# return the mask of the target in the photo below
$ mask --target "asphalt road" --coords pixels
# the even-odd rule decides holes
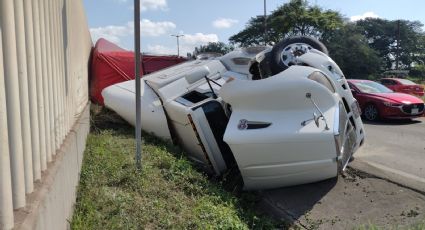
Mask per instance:
[[[365,143],[355,154],[355,159],[369,163],[369,164],[385,171],[400,175],[406,178],[409,178],[425,184],[425,117],[412,120],[394,121],[384,121],[373,123],[365,123],[366,139]]]
[[[396,229],[395,226],[402,229],[406,228],[412,224],[419,223],[425,220],[425,197],[424,195],[390,182],[367,175],[358,175],[351,169],[347,169],[346,173],[344,176],[315,183],[263,191],[261,193],[260,200],[258,206],[260,210],[278,219],[285,219],[289,223],[293,224],[303,229],[331,229],[335,230],[354,229],[361,229],[362,225],[373,224],[382,229]]]
[[[399,121],[383,121],[375,123],[365,123],[366,142],[355,154],[355,159],[349,164],[350,168],[336,179],[332,179],[315,183],[271,190],[263,191],[260,197],[260,209],[267,213],[280,219],[284,219],[293,224],[306,229],[353,229],[368,223],[372,223],[384,229],[391,228],[395,226],[408,226],[424,220],[425,214],[425,118],[411,120]]]
[[[264,191],[260,192],[259,209],[266,213],[279,219],[283,219],[303,229],[355,229],[368,223],[372,223],[384,229],[394,228],[394,226],[406,227],[424,220],[425,216],[425,118],[421,118],[410,121],[385,121],[374,123],[365,123],[366,143],[355,153],[355,157],[344,174],[332,179],[309,184]]]

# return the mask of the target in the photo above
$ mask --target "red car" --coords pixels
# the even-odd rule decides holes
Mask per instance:
[[[417,97],[407,94],[394,92],[383,85],[373,81],[367,80],[360,80],[350,79],[348,82],[354,97],[356,98],[363,113],[362,114],[366,120],[373,121],[383,118],[398,119],[403,119],[419,117],[423,115],[424,111],[424,102]]]
[[[424,96],[424,87],[411,81],[406,79],[396,78],[384,78],[380,80],[381,84],[382,84],[388,88],[396,92],[398,92],[410,94],[421,97]]]

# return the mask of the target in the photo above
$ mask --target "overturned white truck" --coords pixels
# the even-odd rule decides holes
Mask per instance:
[[[306,37],[295,37],[284,40],[272,47],[254,47],[237,50],[220,57],[203,60],[194,60],[147,75],[142,79],[141,106],[142,129],[157,136],[177,142],[184,148],[190,158],[212,173],[219,175],[231,167],[238,167],[242,176],[245,189],[264,189],[308,183],[334,177],[346,167],[352,155],[364,141],[364,130],[357,101],[353,97],[343,73],[334,61],[328,57],[326,48],[317,40]],[[131,80],[108,87],[102,92],[106,106],[115,111],[130,123],[135,125],[135,81]]]

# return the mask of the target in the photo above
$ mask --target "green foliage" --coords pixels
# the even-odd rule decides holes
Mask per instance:
[[[381,61],[376,51],[370,48],[367,40],[363,35],[359,33],[358,29],[353,23],[348,23],[340,29],[333,32],[332,36],[329,37],[325,43],[328,49],[330,55],[342,70],[347,78],[355,78],[368,79],[370,75],[375,75],[379,73]]]
[[[303,0],[292,0],[288,3],[284,4],[271,13],[267,18],[268,31],[267,34],[269,44],[277,43],[284,38],[297,35],[310,36],[315,37],[320,39],[328,33],[343,26],[343,19],[340,13],[332,10],[323,10],[322,8],[315,6],[309,6],[307,1]],[[259,44],[264,43],[264,16],[256,16],[258,17],[251,18],[245,29],[229,38],[232,43],[236,43],[242,46],[258,45]]]
[[[229,45],[222,42],[210,42],[206,45],[202,45],[199,47],[195,47],[195,51],[193,52],[193,56],[195,56],[201,53],[218,53],[223,55],[235,49],[233,45]]]
[[[396,67],[396,56],[399,55],[399,67],[402,69],[409,69],[413,63],[423,64],[425,60],[425,34],[422,28],[423,24],[419,21],[397,20],[389,20],[378,18],[367,18],[357,22],[357,26],[361,31],[362,34],[368,39],[370,47],[377,51],[379,56],[381,57],[383,61],[382,65],[387,69],[392,69]]]
[[[238,44],[243,47],[248,47],[248,46],[264,44],[264,16],[257,16],[251,18],[247,24],[245,29],[234,35],[229,38],[229,41],[233,44]],[[268,38],[268,42],[270,43],[279,39],[278,35],[275,32],[273,27],[269,27],[267,36]],[[270,17],[267,18],[267,23],[270,24]]]
[[[302,0],[291,0],[290,2],[279,7],[271,14],[271,25],[281,38],[285,37],[298,35],[303,36],[312,36],[320,39],[325,33],[340,28],[343,24],[342,17],[339,12],[328,10],[324,10],[317,6],[309,6],[308,1]]]
[[[415,78],[419,78],[423,80],[425,79],[425,65],[421,64],[422,65],[416,65],[413,67],[411,69],[409,73],[410,75],[411,76]]]
[[[348,77],[368,78],[369,75],[377,76],[381,71],[395,68],[397,54],[399,58],[399,68],[409,70],[414,66],[425,64],[425,34],[422,23],[418,21],[398,20],[388,20],[380,18],[368,18],[352,23],[346,21],[338,11],[326,10],[316,6],[310,6],[306,0],[292,0],[280,6],[267,17],[267,45],[272,45],[287,37],[299,35],[310,36],[320,39],[327,47],[331,55],[340,66]],[[229,38],[231,44],[237,44],[243,47],[255,45],[264,44],[264,16],[255,16],[250,19],[243,30]],[[422,75],[421,69],[413,68],[414,75]]]
[[[197,170],[191,162],[185,157],[182,150],[167,142],[162,141],[147,134],[143,134],[143,169],[140,171],[135,168],[134,154],[135,148],[132,127],[116,118],[111,118],[111,114],[107,112],[97,116],[92,120],[93,127],[87,141],[74,215],[71,222],[71,229],[269,229],[279,227],[280,223],[258,213],[255,209],[255,200],[252,193],[232,193],[224,190],[220,181],[215,181]]]

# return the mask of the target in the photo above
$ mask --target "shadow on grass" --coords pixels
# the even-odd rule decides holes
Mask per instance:
[[[122,136],[130,138],[134,138],[135,134],[134,128],[127,122],[114,112],[104,107],[94,105],[92,106],[91,127],[91,133],[99,133],[105,130],[112,130]],[[241,175],[237,166],[230,169],[223,175],[219,177],[204,172],[202,167],[194,163],[190,164],[198,170],[203,172],[209,179],[211,181],[215,183],[220,183],[221,186],[233,194],[237,195],[242,193],[243,181]],[[171,153],[178,158],[182,157],[187,158],[183,150],[179,146],[175,145],[169,141],[163,140],[143,131],[142,133],[143,144],[149,144],[164,147],[166,151]]]

